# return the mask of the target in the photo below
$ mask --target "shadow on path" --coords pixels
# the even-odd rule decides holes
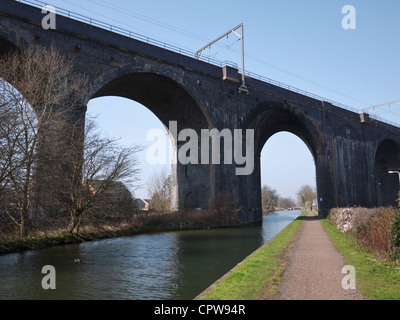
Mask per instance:
[[[322,219],[325,219],[318,216],[300,216],[296,219],[298,220],[307,221],[313,221]]]

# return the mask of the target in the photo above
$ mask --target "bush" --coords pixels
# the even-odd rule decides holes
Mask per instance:
[[[376,214],[377,214],[377,208],[371,209],[360,207],[354,209],[355,213],[353,223],[353,235],[357,235],[361,233],[368,228],[371,222],[372,217]]]
[[[398,210],[393,216],[393,217],[390,228],[390,254],[393,259],[398,260],[400,257],[400,213]]]
[[[232,193],[221,193],[211,199],[209,207],[212,212],[214,212],[215,220],[223,226],[227,226],[233,223],[233,224],[237,223],[239,210],[236,206],[236,204]]]
[[[400,259],[400,212],[393,208],[378,208],[370,209],[357,207],[359,208],[336,208],[331,210],[328,218],[337,228],[343,232],[351,235],[356,239],[358,243],[366,248],[378,258],[386,260],[389,256],[395,259]]]
[[[361,230],[359,232],[356,236],[360,243],[370,250],[369,251],[373,253],[377,256],[384,259],[387,258],[390,253],[390,228],[393,217],[395,211],[391,208],[378,208],[371,217],[368,224]]]
[[[349,233],[355,236],[367,228],[370,222],[371,217],[375,214],[377,209],[370,209],[359,207],[355,208],[335,208],[330,211],[328,218],[332,223],[336,225],[338,229],[345,233]]]

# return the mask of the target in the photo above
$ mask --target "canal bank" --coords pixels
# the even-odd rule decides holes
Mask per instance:
[[[0,255],[54,247],[88,242],[106,239],[122,237],[161,232],[167,232],[216,228],[239,227],[245,225],[234,216],[223,221],[213,212],[209,210],[200,211],[193,211],[187,210],[168,213],[164,213],[136,214],[100,224],[87,223],[82,226],[78,234],[70,234],[65,226],[70,222],[64,224],[57,222],[54,227],[42,230],[38,230],[25,236],[13,233],[8,233],[0,234]]]
[[[214,300],[251,300],[262,299],[266,296],[273,296],[279,292],[279,287],[282,275],[285,269],[288,257],[291,251],[303,218],[308,213],[305,211],[288,225],[278,234],[271,240],[255,251],[195,298],[195,299]]]

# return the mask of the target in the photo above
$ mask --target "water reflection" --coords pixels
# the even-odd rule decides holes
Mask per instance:
[[[278,212],[265,216],[262,227],[233,228],[161,233],[111,239],[21,253],[0,256],[0,299],[159,299],[163,300],[174,299],[192,299],[261,245],[269,241],[287,225],[301,213],[300,212]],[[41,281],[44,276],[41,272],[43,265],[53,265],[56,270],[56,290],[42,290]],[[74,260],[79,259],[79,264]]]
[[[263,244],[269,242],[273,238],[290,223],[302,213],[299,211],[277,211],[271,213],[267,215],[264,215],[263,220],[262,230]]]

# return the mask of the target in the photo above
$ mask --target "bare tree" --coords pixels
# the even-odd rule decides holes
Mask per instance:
[[[303,185],[298,191],[297,193],[298,197],[298,201],[302,204],[304,208],[310,207],[313,203],[314,200],[316,200],[317,195],[316,193],[310,185]]]
[[[264,185],[261,190],[262,210],[264,212],[266,212],[274,210],[278,203],[279,196],[276,190],[266,185]]]
[[[53,48],[43,52],[38,49],[29,49],[25,51],[14,51],[0,59],[0,74],[2,78],[0,92],[0,186],[2,210],[18,227],[22,235],[26,235],[28,231],[27,227],[28,213],[32,200],[34,185],[33,181],[38,162],[38,150],[41,144],[45,144],[44,137],[49,136],[49,129],[63,117],[63,113],[77,103],[78,92],[82,92],[82,86],[79,79],[73,77],[73,63]]]
[[[157,211],[171,211],[171,175],[168,175],[167,171],[168,170],[164,169],[159,172],[155,172],[150,178],[147,185],[148,191],[150,195],[151,199],[150,204],[151,209]]]
[[[296,206],[296,204],[294,200],[290,197],[286,198],[282,197],[282,198],[280,197],[278,201],[278,207],[283,208],[292,208]]]
[[[77,233],[84,214],[96,209],[96,202],[112,183],[121,180],[128,182],[134,181],[138,172],[135,154],[141,148],[137,147],[125,148],[117,146],[116,140],[102,137],[93,130],[93,122],[89,121],[86,127],[82,110],[82,97],[87,97],[85,80],[75,74],[73,61],[53,48],[42,52],[38,48],[20,52],[13,52],[0,59],[0,73],[1,79],[0,98],[0,210],[13,221],[23,236],[28,233],[28,220],[30,211],[42,209],[50,206],[55,208],[55,213],[68,212],[71,218],[68,230],[72,233]],[[91,185],[94,180],[100,181],[97,191],[93,192]],[[31,206],[34,199],[37,206]]]
[[[68,227],[68,233],[77,234],[84,216],[90,214],[96,214],[96,210],[100,211],[106,192],[117,182],[123,182],[126,186],[131,186],[138,181],[139,165],[136,154],[143,149],[138,146],[127,147],[119,146],[117,140],[102,135],[97,131],[93,120],[87,120],[85,130],[85,134],[77,138],[75,130],[81,131],[79,122],[69,131],[74,143],[68,144],[69,139],[65,139],[66,142],[63,147],[59,146],[60,149],[65,148],[64,156],[56,161],[58,165],[54,173],[53,185],[52,189],[57,196],[60,206],[69,212],[70,218],[70,223]],[[67,169],[68,174],[64,174]]]

